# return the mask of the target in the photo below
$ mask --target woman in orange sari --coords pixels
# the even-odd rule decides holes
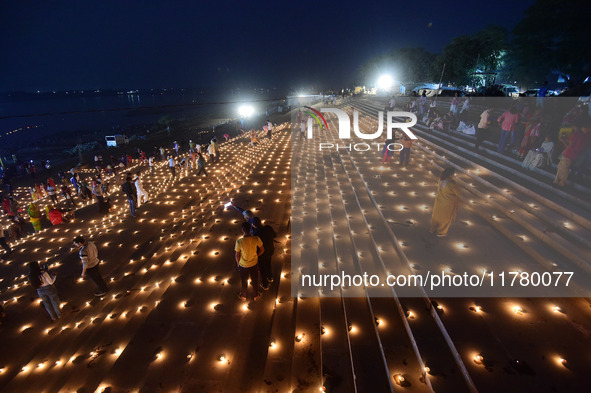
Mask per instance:
[[[447,232],[452,222],[455,218],[459,205],[461,194],[458,186],[453,178],[455,174],[455,169],[450,167],[442,172],[439,183],[433,211],[431,227],[431,233],[435,233],[439,237],[443,237],[447,235]]]

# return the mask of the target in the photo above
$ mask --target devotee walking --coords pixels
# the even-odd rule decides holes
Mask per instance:
[[[80,194],[80,190],[78,182],[78,174],[74,172],[70,178],[70,181],[72,185],[73,185],[75,189],[77,194]],[[41,194],[38,195],[41,197]]]
[[[210,161],[211,163],[215,162],[215,149],[212,144],[210,144],[207,149],[208,155],[209,153]]]
[[[269,283],[273,282],[271,259],[274,253],[274,240],[277,235],[273,228],[269,225],[263,225],[259,217],[253,217],[252,231],[254,236],[258,236],[261,240],[263,244],[264,252],[258,257],[258,265],[261,278],[261,288],[265,290],[269,289]]]
[[[139,170],[136,174],[135,185],[135,187],[137,191],[137,204],[138,208],[141,205],[142,201],[142,197],[146,198],[144,203],[148,201],[149,197],[148,194],[143,187],[143,185],[140,176],[141,176],[141,172]]]
[[[154,161],[154,157],[152,156],[150,156],[148,160],[148,164],[152,175],[156,174],[155,173]]]
[[[56,277],[55,275],[50,275],[46,268],[42,270],[38,263],[34,261],[28,263],[29,271],[28,278],[29,282],[37,292],[53,322],[61,317],[59,298],[57,291],[53,284],[54,284]]]
[[[451,167],[444,169],[439,179],[438,189],[433,210],[431,228],[430,233],[436,233],[437,237],[442,237],[446,236],[449,228],[457,213],[461,196],[459,187],[453,178],[455,174],[455,169]]]
[[[388,139],[386,140],[382,151],[383,157],[382,163],[384,164],[387,159],[388,163],[389,163],[394,154],[394,150],[396,150],[396,146],[397,144],[395,142],[396,138],[391,138],[393,139]]]
[[[214,138],[211,140],[211,144],[214,148],[214,152],[216,160],[217,161],[219,162],[220,158],[220,154],[219,145],[216,138]]]
[[[82,264],[82,271],[81,276],[83,279],[88,276],[98,287],[98,291],[94,295],[98,297],[104,296],[107,293],[108,289],[99,271],[99,266],[98,251],[93,242],[87,241],[81,236],[77,236],[74,240],[74,244],[79,250],[79,254]]]
[[[128,175],[125,182],[122,186],[122,190],[125,194],[127,197],[129,205],[131,217],[135,217],[136,200],[135,199],[137,196],[137,192],[136,188],[132,182],[131,184],[132,179],[130,175]]]
[[[196,162],[198,153],[193,150],[190,153],[189,158],[190,156],[189,163],[189,169],[192,169],[194,166],[197,170]]]
[[[201,174],[202,171],[204,173],[207,178],[208,176],[208,175],[205,169],[205,161],[201,153],[196,153],[198,154],[197,165],[197,176]]]
[[[49,182],[48,180],[47,188],[47,192],[53,204],[57,205],[59,202],[56,193],[57,193],[55,184],[53,181]]]
[[[251,235],[251,225],[247,222],[243,222],[242,227],[243,237],[239,238],[235,244],[235,259],[241,279],[241,291],[238,296],[242,301],[246,301],[248,293],[248,279],[250,277],[253,288],[253,301],[260,300],[260,294],[258,289],[259,283],[259,271],[257,265],[259,256],[263,254],[265,250],[261,239],[257,236]]]
[[[173,180],[175,177],[175,169],[176,165],[175,160],[172,156],[169,156],[168,159],[169,165],[169,169],[171,173]]]
[[[516,106],[512,105],[510,109],[504,112],[497,120],[498,124],[500,125],[502,130],[501,135],[497,149],[498,153],[504,153],[507,141],[510,135],[511,137],[511,144],[515,143],[514,142],[514,135],[513,133],[515,126],[519,120],[519,114]]]
[[[388,110],[392,111],[393,110],[394,110],[396,103],[395,96],[393,95],[390,100],[388,104]]]
[[[61,186],[61,193],[65,200],[68,207],[68,208],[72,208],[75,207],[75,203],[72,196],[71,191],[68,186],[69,185],[63,184]]]
[[[98,178],[93,178],[91,183],[92,187],[92,194],[97,198],[97,202],[100,214],[104,214],[110,208],[105,204],[102,186]]]

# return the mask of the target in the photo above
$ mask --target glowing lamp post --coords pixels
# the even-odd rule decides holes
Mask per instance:
[[[249,117],[253,115],[254,113],[254,108],[250,105],[243,105],[239,107],[239,113],[241,117]]]
[[[377,81],[377,85],[378,89],[385,91],[389,91],[394,85],[394,80],[391,75],[385,74],[381,76],[380,76]]]
[[[238,112],[241,118],[240,120],[241,122],[241,127],[244,128],[245,126],[244,121],[245,119],[250,117],[253,115],[255,111],[253,106],[249,105],[242,105],[238,108]]]

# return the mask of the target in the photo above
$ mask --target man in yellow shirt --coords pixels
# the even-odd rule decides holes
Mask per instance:
[[[475,151],[479,151],[480,145],[487,139],[489,132],[489,128],[491,121],[492,108],[486,108],[480,116],[480,121],[477,128],[476,133],[476,141],[474,147]]]
[[[236,241],[235,248],[235,258],[240,275],[242,288],[239,297],[242,301],[246,301],[248,290],[248,278],[250,277],[254,292],[253,298],[256,302],[260,297],[258,275],[259,271],[257,265],[259,256],[263,254],[264,250],[263,244],[261,240],[258,236],[251,235],[251,224],[245,221],[242,225],[243,236]]]

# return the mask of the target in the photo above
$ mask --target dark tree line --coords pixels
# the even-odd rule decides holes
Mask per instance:
[[[591,0],[539,0],[526,11],[523,18],[511,32],[500,26],[489,26],[474,34],[456,37],[438,54],[432,54],[422,48],[407,48],[397,49],[386,55],[371,59],[360,68],[360,75],[363,81],[370,81],[385,70],[394,70],[397,79],[407,82],[414,83],[439,81],[440,73],[445,62],[444,82],[459,85],[489,85],[494,78],[497,83],[518,80],[523,84],[540,84],[553,74],[555,79],[559,75],[571,86],[582,83],[591,73],[591,53],[589,49]]]

